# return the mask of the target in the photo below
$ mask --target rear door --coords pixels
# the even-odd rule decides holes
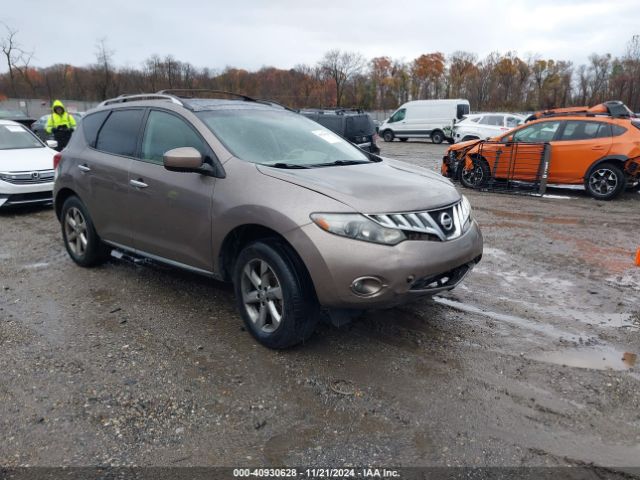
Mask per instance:
[[[213,270],[212,245],[212,221],[211,217],[212,201],[215,178],[197,173],[173,172],[166,170],[163,165],[163,155],[166,151],[180,147],[194,147],[211,162],[214,154],[196,130],[181,116],[169,111],[152,109],[148,114],[140,148],[139,158],[131,162],[128,181],[130,203],[131,225],[134,247],[141,252],[209,272]]]
[[[611,126],[607,123],[594,120],[567,120],[564,124],[556,142],[553,141],[548,181],[552,183],[571,184],[582,184],[588,170],[592,164],[609,153],[612,142]]]
[[[83,125],[83,130],[88,137],[89,146],[78,159],[73,168],[78,170],[77,174],[80,197],[87,207],[98,233],[102,239],[127,246],[131,246],[131,238],[129,230],[128,181],[129,166],[135,154],[144,111],[139,107],[100,112],[87,116]]]

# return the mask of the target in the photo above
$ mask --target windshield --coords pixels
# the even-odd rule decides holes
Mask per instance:
[[[42,148],[45,146],[31,132],[21,125],[0,125],[0,150],[36,148]]]
[[[287,168],[309,168],[323,166],[359,163],[366,163],[370,161],[367,155],[339,136],[322,126],[298,114],[277,110],[238,109],[234,110],[217,110],[196,113],[231,153],[240,159],[257,164]]]

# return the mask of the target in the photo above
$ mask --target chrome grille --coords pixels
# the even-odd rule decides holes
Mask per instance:
[[[10,183],[19,185],[34,184],[39,184],[53,182],[54,178],[54,170],[39,170],[41,171],[17,172],[0,172],[0,180]]]
[[[413,232],[436,236],[441,241],[446,241],[455,239],[461,236],[466,230],[470,222],[470,215],[465,216],[461,201],[451,206],[433,210],[401,213],[369,214],[366,216],[377,223],[387,228],[399,229],[408,232]]]

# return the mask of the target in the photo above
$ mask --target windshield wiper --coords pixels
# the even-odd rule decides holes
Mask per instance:
[[[310,165],[313,167],[338,166],[362,164],[371,163],[366,161],[346,160],[337,160],[333,162],[321,163]]]
[[[266,164],[266,167],[267,166],[284,169],[307,169],[310,167],[304,165],[288,163],[280,162],[276,162],[278,163],[270,164]]]

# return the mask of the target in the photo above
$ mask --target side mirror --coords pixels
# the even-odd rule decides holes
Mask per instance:
[[[505,137],[504,137],[503,141],[506,143],[512,143],[514,141],[514,137],[513,135],[509,135]]]
[[[55,140],[46,140],[46,144],[49,148],[54,149],[56,149],[58,146],[58,142]]]
[[[179,147],[165,152],[163,156],[163,163],[165,168],[170,171],[189,172],[199,171],[203,166],[203,158],[200,152],[196,149],[192,147]]]

